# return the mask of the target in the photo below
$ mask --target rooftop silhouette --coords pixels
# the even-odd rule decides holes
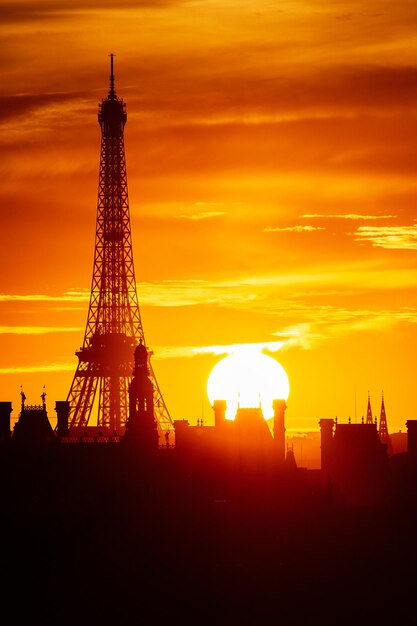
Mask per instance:
[[[233,421],[226,419],[227,402],[217,398],[213,403],[213,425],[171,419],[156,381],[142,327],[134,273],[123,137],[126,115],[125,103],[116,95],[113,58],[110,54],[110,90],[98,109],[102,137],[93,281],[84,342],[77,354],[79,361],[67,400],[55,400],[56,428],[51,428],[45,390],[41,395],[42,404],[30,405],[22,388],[19,418],[11,430],[12,402],[0,402],[0,455],[2,558],[4,599],[16,623],[42,615],[41,624],[116,624],[136,621],[146,624],[250,624],[375,623],[389,618],[394,623],[412,623],[415,617],[414,587],[417,550],[417,420],[407,420],[408,450],[394,454],[391,446],[383,397],[379,427],[373,420],[369,396],[367,418],[359,423],[320,419],[321,469],[309,470],[298,463],[293,448],[287,445],[285,421],[286,400],[273,399],[273,429],[268,426],[260,407],[238,407]],[[96,393],[99,399],[97,423],[90,423]]]

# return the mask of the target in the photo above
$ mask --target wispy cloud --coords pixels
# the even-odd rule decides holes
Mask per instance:
[[[245,343],[219,344],[196,346],[155,346],[154,355],[155,360],[182,358],[190,358],[202,355],[228,355],[250,350],[257,352],[277,352],[296,348],[304,350],[310,350],[325,342],[357,332],[370,331],[380,332],[399,323],[417,324],[417,309],[412,307],[404,307],[400,309],[385,309],[381,310],[361,309],[350,309],[327,305],[311,306],[306,303],[301,303],[286,301],[282,303],[289,316],[296,320],[293,324],[271,333],[278,340],[272,341]]]
[[[375,215],[365,214],[348,213],[344,214],[305,214],[300,217],[307,219],[319,218],[330,219],[360,220],[368,221],[375,220],[392,219],[396,217],[395,215]]]
[[[318,231],[325,230],[324,227],[317,227],[309,225],[296,225],[289,227],[273,227],[269,226],[264,228],[264,232],[298,232],[296,233],[307,232]]]
[[[156,346],[149,351],[152,355],[152,360],[160,360],[181,358],[190,358],[196,356],[198,348],[193,346],[160,345],[162,346]]]
[[[356,261],[335,265],[331,267],[311,266],[292,272],[272,272],[268,274],[242,276],[226,280],[184,279],[137,283],[137,288],[140,306],[164,308],[170,307],[217,306],[275,315],[282,312],[288,315],[303,314],[305,302],[309,313],[312,298],[354,294],[373,291],[373,292],[417,288],[417,274],[414,267],[407,268],[403,266],[387,268],[376,260],[372,259],[367,263]],[[29,302],[34,305],[51,302],[54,310],[62,305],[64,310],[74,304],[77,309],[88,308],[89,296],[89,289],[71,289],[60,295],[36,294],[0,294],[0,302]],[[411,229],[417,238],[417,225]]]
[[[195,207],[213,207],[218,206],[223,203],[221,203],[217,201],[197,201],[193,203]]]
[[[158,359],[183,358],[189,358],[204,354],[217,355],[227,355],[242,352],[246,353],[251,350],[257,353],[264,351],[272,352],[276,352],[280,350],[285,342],[282,341],[271,341],[267,342],[240,343],[230,344],[222,344],[203,346],[159,346],[155,349],[153,358]]]
[[[417,250],[417,225],[411,226],[400,226],[392,227],[378,226],[372,227],[364,226],[357,229],[355,233],[351,233],[355,237],[355,241],[362,242],[369,242],[375,247],[379,247],[389,249],[402,249]]]
[[[271,342],[263,342],[247,343],[233,344],[217,345],[205,346],[193,349],[196,353],[203,354],[201,353],[218,355],[227,354],[235,354],[241,352],[251,350],[255,352],[260,352],[266,350],[270,352],[276,352],[282,348],[284,342],[280,341],[273,341]]]
[[[363,309],[351,310],[342,307],[298,305],[294,307],[293,312],[294,317],[305,318],[300,321],[279,331],[272,333],[282,341],[282,351],[292,348],[301,348],[307,350],[314,348],[320,343],[356,332],[367,331],[379,332],[398,323],[417,324],[417,309],[410,307],[405,307],[396,310],[392,309],[376,310]]]
[[[324,339],[324,335],[310,322],[304,322],[287,327],[281,331],[273,333],[276,336],[282,339],[282,349],[287,350],[291,348],[298,347],[307,350],[312,348]]]
[[[213,304],[231,306],[246,305],[256,298],[253,285],[237,281],[236,283],[199,280],[169,280],[158,283],[138,283],[139,302],[144,305],[162,307],[174,307],[191,306],[205,304]]]
[[[24,1],[6,2],[2,5],[3,21],[6,23],[15,23],[31,21],[52,19],[59,16],[69,16],[82,11],[84,12],[102,10],[114,10],[114,3],[109,0],[97,0],[90,6],[81,0],[68,1],[54,0],[42,3],[31,0],[22,0]],[[163,8],[179,4],[186,0],[123,0],[117,4],[117,11],[129,9],[144,9]]]
[[[174,307],[189,306],[201,304],[219,304],[230,305],[249,302],[256,297],[253,291],[254,282],[249,281],[223,282],[210,281],[197,279],[189,279],[187,280],[167,280],[157,283],[143,282],[137,283],[137,289],[141,305],[164,307]],[[73,289],[59,295],[41,294],[0,294],[0,302],[60,303],[64,303],[64,310],[69,303],[84,303],[87,309],[90,296],[88,289]]]
[[[45,334],[60,333],[81,332],[83,329],[75,327],[59,327],[37,326],[0,326],[0,335],[5,334],[32,335],[40,335]]]
[[[88,301],[90,296],[88,289],[78,289],[76,290],[69,290],[60,295],[38,294],[0,294],[0,302],[43,302],[73,302]]]
[[[60,105],[65,107],[70,103],[76,103],[79,108],[80,102],[86,95],[76,91],[72,92],[56,92],[42,93],[20,94],[4,95],[0,96],[0,123],[12,118],[30,115],[40,111],[56,111],[57,107],[60,111]]]
[[[57,372],[75,371],[76,363],[74,361],[60,362],[41,363],[29,365],[9,366],[0,368],[0,375],[13,374],[26,374],[24,373],[32,374],[48,372],[48,373]]]
[[[338,294],[349,292],[363,292],[365,286],[367,291],[408,289],[417,287],[417,274],[413,268],[407,269],[394,267],[381,271],[380,264],[373,262],[368,264],[355,262],[327,268],[314,267],[292,273],[273,273],[269,275],[250,276],[221,281],[197,280],[170,280],[152,283],[138,283],[139,300],[142,305],[161,307],[175,307],[211,305],[257,312],[275,315],[282,312],[287,315],[302,313],[306,305],[307,318],[311,302],[311,296],[331,294],[335,289]]]
[[[206,211],[192,214],[185,214],[174,216],[178,219],[196,220],[196,221],[208,219],[225,215],[226,213],[222,211]]]
[[[197,279],[189,279],[185,280],[167,280],[156,283],[146,282],[137,283],[137,289],[141,306],[174,307],[191,306],[201,304],[208,304],[231,305],[248,303],[256,297],[252,290],[256,282],[247,281],[223,282],[210,281]],[[0,294],[0,302],[63,303],[65,308],[70,303],[84,303],[87,309],[90,296],[88,289],[74,289],[59,295],[41,294]]]

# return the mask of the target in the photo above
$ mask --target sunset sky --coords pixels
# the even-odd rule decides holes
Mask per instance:
[[[136,278],[146,340],[153,353],[153,367],[172,419],[214,420],[205,387],[211,368],[237,344],[260,344],[284,367],[291,382],[286,421],[287,429],[317,429],[319,418],[362,419],[370,392],[373,413],[378,419],[383,391],[389,430],[405,430],[406,419],[417,419],[416,373],[417,309],[417,3],[413,0],[384,1],[164,0],[82,2],[78,0],[0,0],[2,77],[0,86],[1,160],[0,399],[13,401],[13,419],[18,418],[21,384],[30,403],[38,403],[45,384],[49,416],[54,417],[55,401],[66,398],[77,363],[75,352],[83,342],[93,261],[100,139],[96,108],[108,90],[109,52],[115,53],[116,91],[127,103],[125,139]]]

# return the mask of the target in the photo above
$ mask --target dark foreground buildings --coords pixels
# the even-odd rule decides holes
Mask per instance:
[[[417,474],[417,421],[407,421],[409,452],[388,456],[387,445],[380,441],[375,424],[344,424],[322,419],[322,470],[298,469],[290,452],[285,453],[284,402],[275,403],[275,439],[270,433],[258,409],[239,409],[234,424],[224,419],[224,402],[214,403],[215,426],[175,422],[175,444],[158,440],[146,349],[139,344],[135,353],[135,368],[130,390],[129,419],[124,437],[106,437],[92,430],[78,440],[67,435],[67,403],[59,401],[57,429],[50,428],[45,401],[39,406],[22,405],[18,422],[10,432],[11,402],[0,403],[0,448],[2,560],[2,605],[10,610],[14,621],[33,619],[42,624],[164,624],[170,621],[181,624],[373,624],[389,618],[395,625],[415,621]]]
[[[214,427],[171,421],[148,360],[137,299],[132,256],[123,131],[126,120],[125,106],[114,90],[113,59],[111,55],[110,92],[98,109],[102,138],[93,285],[84,342],[77,354],[79,361],[67,401],[56,402],[57,428],[51,429],[44,395],[41,405],[28,406],[23,395],[19,420],[10,432],[11,402],[0,402],[0,522],[1,606],[5,623],[102,626],[171,624],[188,625],[353,624],[414,623],[416,619],[415,593],[417,552],[416,529],[416,477],[417,437],[416,422],[408,421],[409,452],[392,456],[373,423],[358,425],[322,421],[322,470],[310,471],[297,467],[292,453],[285,448],[284,402],[276,400],[273,438],[258,408],[239,408],[233,424],[224,419],[224,402],[216,402]],[[99,397],[98,426],[90,425],[93,403]]]

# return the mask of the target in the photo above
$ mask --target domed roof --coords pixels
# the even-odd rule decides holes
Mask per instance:
[[[135,349],[135,354],[134,352],[135,360],[135,364],[138,365],[142,365],[146,366],[148,362],[148,352],[146,347],[143,343],[141,339],[140,342]]]

